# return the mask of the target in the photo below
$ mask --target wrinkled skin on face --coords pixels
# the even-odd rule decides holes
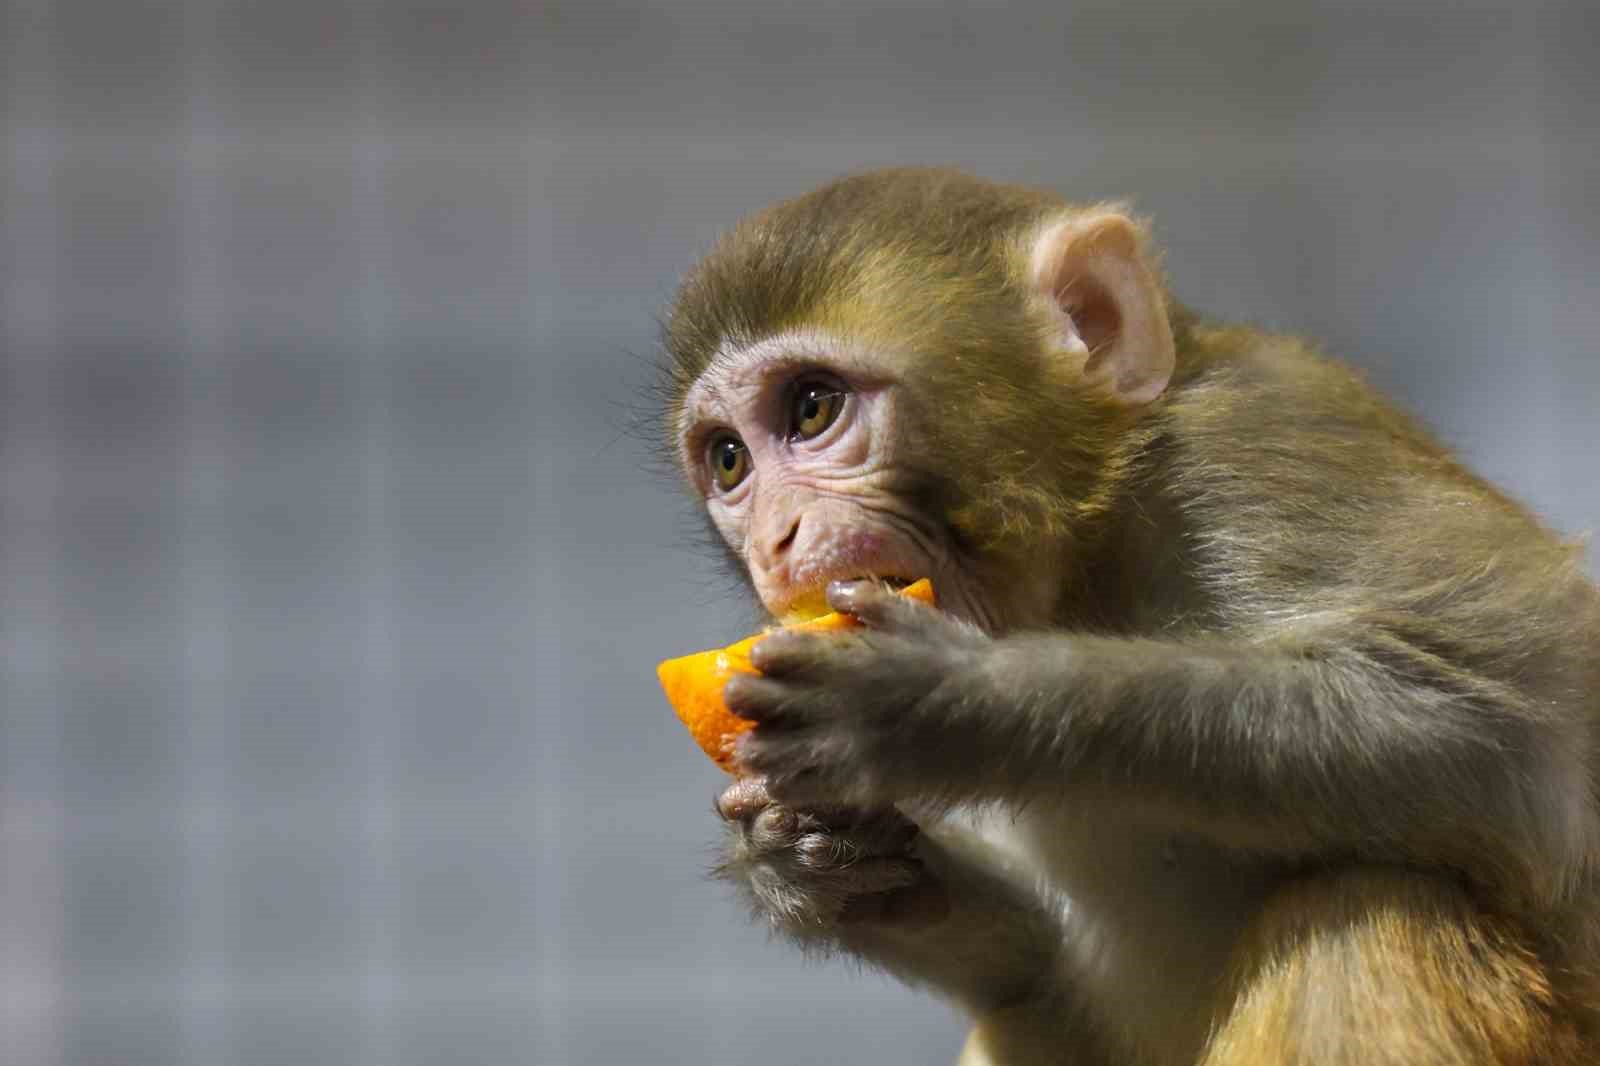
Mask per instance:
[[[784,620],[821,611],[830,582],[874,577],[899,586],[925,576],[932,580],[941,610],[991,633],[1046,623],[1059,582],[1059,548],[1041,542],[1025,562],[1026,580],[1017,580],[1018,559],[1003,570],[962,543],[928,499],[941,474],[923,468],[908,427],[903,381],[914,370],[910,359],[879,351],[868,354],[847,340],[809,331],[773,337],[746,347],[729,348],[686,393],[681,457],[720,536],[744,563],[755,592],[772,615]],[[795,432],[800,390],[825,389],[837,413],[814,437]],[[743,473],[734,484],[719,483],[716,466],[730,446],[742,449]]]

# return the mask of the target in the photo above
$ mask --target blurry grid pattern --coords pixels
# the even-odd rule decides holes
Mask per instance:
[[[677,542],[683,510],[643,476],[617,429],[672,275],[737,213],[860,164],[944,160],[1090,195],[1132,195],[1161,221],[1173,274],[1196,305],[1313,331],[1427,415],[1483,467],[1571,531],[1597,524],[1600,151],[1594,140],[1596,19],[1585,3],[1306,6],[1234,3],[1178,21],[1165,4],[1034,4],[918,15],[888,1],[776,6],[756,17],[737,4],[11,1],[0,9],[0,109],[6,151],[0,197],[0,637],[0,1062],[19,1066],[836,1061],[853,1056],[817,1041],[870,1042],[881,1062],[939,1062],[960,1043],[954,1017],[912,994],[771,948],[703,878],[717,775],[690,750],[651,688],[652,660],[739,634],[749,624]]]

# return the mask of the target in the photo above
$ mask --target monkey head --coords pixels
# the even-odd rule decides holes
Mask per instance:
[[[1074,563],[1103,531],[1107,514],[1174,368],[1174,340],[1165,297],[1140,224],[1115,205],[1073,206],[1045,192],[986,183],[948,170],[903,169],[850,176],[754,215],[728,233],[682,283],[663,330],[670,359],[666,426],[672,449],[720,538],[743,566],[762,604],[777,617],[816,608],[829,581],[865,576],[901,583],[929,575],[944,608],[991,631],[1048,623]]]

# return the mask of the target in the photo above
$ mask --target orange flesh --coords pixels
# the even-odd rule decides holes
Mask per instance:
[[[752,728],[754,723],[733,715],[723,700],[723,690],[728,680],[736,673],[756,674],[749,661],[750,649],[768,633],[760,633],[724,647],[663,661],[657,668],[658,677],[670,703],[701,749],[719,766],[730,774],[739,772],[733,760],[733,745],[738,735]],[[788,627],[810,631],[832,631],[854,627],[857,623],[848,615],[829,613],[820,617]],[[923,579],[901,590],[900,594],[933,605],[935,601],[930,580]]]

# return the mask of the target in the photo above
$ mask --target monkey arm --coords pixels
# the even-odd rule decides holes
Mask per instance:
[[[1587,767],[1591,757],[1588,728],[1486,670],[1469,668],[1470,655],[1430,649],[1426,619],[1404,615],[1349,617],[1266,641],[1207,636],[1162,638],[1046,632],[991,639],[928,608],[864,588],[841,600],[867,627],[846,635],[780,634],[756,647],[762,677],[737,678],[727,689],[730,706],[759,725],[740,741],[740,761],[769,776],[774,795],[784,802],[844,802],[877,807],[905,799],[1018,804],[1057,799],[1138,807],[1219,841],[1293,858],[1348,856],[1453,866],[1509,891],[1547,899],[1569,888],[1593,854],[1597,833]]]
[[[960,1066],[984,1066],[1001,1063],[1029,1066],[1061,1062],[1064,1053],[1085,1066],[1101,1063],[1100,1040],[1075,982],[1065,980],[1057,956],[1067,937],[1068,920],[1060,904],[1045,903],[978,835],[948,821],[930,821],[916,849],[940,898],[938,905],[922,908],[924,920],[851,922],[840,927],[839,946],[913,984],[927,986],[961,1005],[976,1023]]]
[[[1046,635],[1004,638],[967,693],[953,693],[953,706],[986,708],[980,790],[1019,800],[1082,788],[1101,789],[1125,802],[1151,798],[1180,818],[1247,846],[1290,853],[1374,853],[1385,859],[1443,861],[1500,884],[1558,892],[1587,860],[1595,831],[1587,773],[1586,735],[1546,714],[1513,687],[1456,665],[1381,627],[1274,643]]]
[[[948,823],[931,823],[918,841],[916,852],[928,873],[928,884],[901,891],[911,905],[886,898],[901,914],[873,915],[838,926],[840,946],[914,984],[925,984],[958,1002],[979,1018],[1000,1010],[1024,1017],[1031,1002],[1055,999],[1048,979],[1064,935],[1062,918],[1032,892],[1004,872],[1004,863],[971,833]]]

